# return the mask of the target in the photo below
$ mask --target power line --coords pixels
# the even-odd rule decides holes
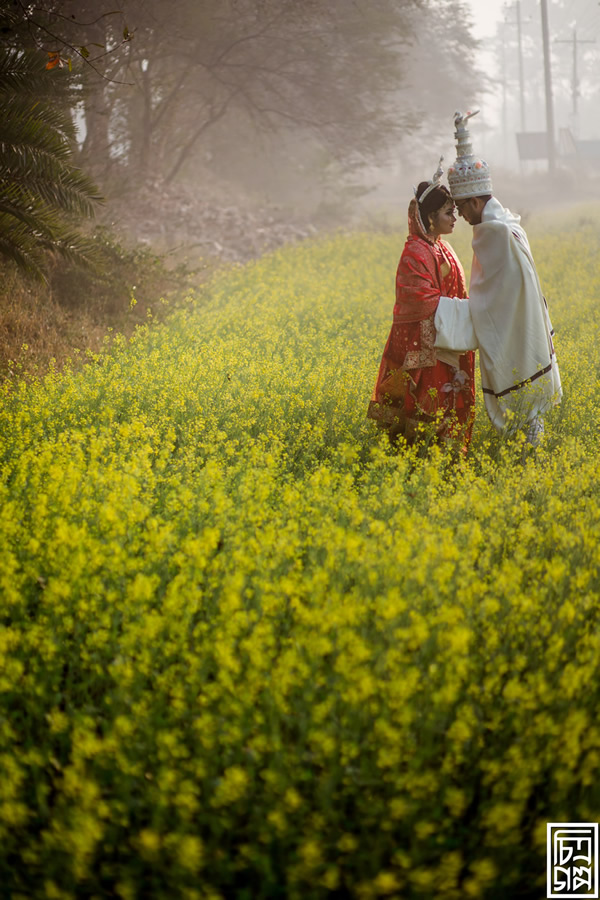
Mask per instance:
[[[576,125],[577,120],[578,110],[579,83],[578,68],[578,49],[581,44],[597,43],[595,40],[585,39],[581,39],[577,37],[577,27],[573,26],[573,35],[571,40],[555,39],[554,43],[568,43],[572,45],[572,51],[573,55],[572,64],[572,96],[573,114]]]

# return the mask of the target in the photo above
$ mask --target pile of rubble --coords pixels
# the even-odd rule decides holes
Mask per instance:
[[[161,251],[188,255],[213,256],[226,261],[244,262],[284,245],[310,237],[318,231],[315,225],[306,221],[292,221],[289,214],[278,208],[251,208],[220,202],[213,193],[154,183],[143,188],[134,195],[127,194],[110,200],[103,221],[121,235],[138,243],[147,244]]]

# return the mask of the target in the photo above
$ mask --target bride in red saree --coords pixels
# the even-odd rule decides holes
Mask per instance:
[[[401,435],[411,444],[420,434],[433,433],[438,441],[457,443],[465,453],[470,440],[475,408],[474,351],[460,352],[436,349],[435,316],[441,296],[463,298],[467,296],[463,269],[451,246],[442,239],[442,235],[452,233],[456,219],[453,201],[447,188],[439,182],[442,172],[440,167],[432,182],[421,182],[409,207],[409,235],[400,259],[396,276],[396,299],[391,330],[384,351],[376,383],[367,414],[386,430],[392,443]]]

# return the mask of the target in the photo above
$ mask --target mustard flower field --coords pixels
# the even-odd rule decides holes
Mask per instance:
[[[14,898],[186,898],[190,900],[370,898],[538,898],[545,895],[546,822],[600,821],[600,318],[599,224],[579,215],[551,230],[529,232],[554,324],[564,401],[547,419],[543,444],[534,452],[492,433],[480,395],[469,458],[457,465],[442,449],[393,451],[365,415],[392,314],[395,269],[405,233],[343,235],[282,250],[255,263],[223,273],[158,326],[140,329],[130,341],[117,337],[82,369],[4,385],[0,399],[0,896]],[[455,244],[468,264],[468,234]]]

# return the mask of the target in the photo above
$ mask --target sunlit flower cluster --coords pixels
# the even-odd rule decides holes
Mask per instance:
[[[600,479],[597,303],[600,298],[599,229],[575,218],[554,232],[530,234],[554,323],[565,397],[550,415],[540,447],[529,451],[519,433],[509,441],[492,432],[480,396],[470,456],[458,463],[441,447],[391,450],[365,414],[390,322],[396,261],[403,241],[398,235],[352,235],[286,249],[220,276],[162,325],[140,329],[130,341],[118,337],[82,371],[51,374],[39,382],[5,385],[0,411],[0,884],[12,898],[157,897],[205,900],[284,897],[506,898],[525,888],[544,894],[546,821],[600,821]]]

